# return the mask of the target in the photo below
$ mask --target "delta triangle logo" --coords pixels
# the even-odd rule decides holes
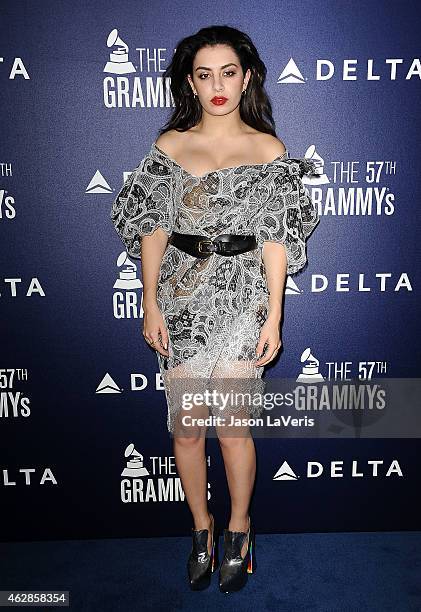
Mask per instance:
[[[96,390],[96,394],[100,394],[121,393],[122,391],[112,378],[109,373],[106,373]]]
[[[297,285],[293,279],[289,276],[288,276],[285,290],[285,294],[288,295],[300,295],[302,292]]]
[[[278,470],[273,478],[273,480],[298,480],[299,476],[297,476],[287,462],[288,461],[284,461],[280,468]]]
[[[108,193],[106,194],[112,193],[112,189],[108,183],[99,170],[97,170],[86,189],[85,193],[89,194]]]
[[[291,57],[287,64],[278,78],[277,84],[285,83],[290,84],[304,84],[305,80],[303,76],[295,62],[292,57]]]

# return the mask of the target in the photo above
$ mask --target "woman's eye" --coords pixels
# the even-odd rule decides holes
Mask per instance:
[[[236,74],[235,71],[227,71],[223,74],[231,76]],[[206,80],[201,77],[207,77],[208,75],[208,73],[202,73],[199,75],[199,79],[204,80]]]

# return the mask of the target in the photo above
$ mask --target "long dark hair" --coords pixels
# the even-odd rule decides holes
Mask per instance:
[[[230,46],[237,53],[244,75],[249,68],[251,73],[245,94],[241,95],[240,108],[240,117],[246,124],[259,131],[276,136],[275,123],[272,114],[272,107],[263,85],[266,77],[267,70],[256,48],[248,35],[234,28],[224,25],[214,25],[199,30],[196,34],[184,38],[177,45],[171,62],[163,74],[163,78],[170,77],[170,88],[175,104],[175,108],[169,120],[159,131],[160,135],[172,129],[183,132],[194,126],[200,121],[202,114],[202,108],[198,98],[194,96],[186,76],[193,73],[193,63],[195,55],[202,47],[223,44]]]

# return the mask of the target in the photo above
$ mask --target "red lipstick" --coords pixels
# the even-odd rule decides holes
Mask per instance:
[[[224,97],[221,96],[221,97],[216,96],[212,98],[211,101],[214,105],[223,105],[228,99]]]

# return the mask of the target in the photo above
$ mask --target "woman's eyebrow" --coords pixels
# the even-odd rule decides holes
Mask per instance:
[[[234,63],[229,63],[222,66],[221,65],[221,69],[223,69],[229,66],[234,66],[238,67],[238,65]],[[200,69],[211,70],[212,70],[211,68],[203,66],[198,66],[195,70],[195,71]]]

